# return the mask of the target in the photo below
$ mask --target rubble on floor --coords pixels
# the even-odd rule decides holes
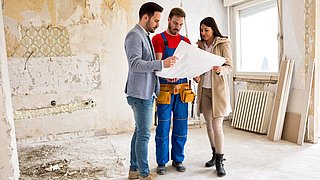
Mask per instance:
[[[106,178],[114,178],[124,176],[125,169],[123,161],[127,158],[120,157],[107,139],[106,137],[95,137],[91,138],[73,139],[58,141],[35,143],[18,143],[18,149],[20,169],[20,179],[77,179],[88,178],[92,179],[101,177]]]

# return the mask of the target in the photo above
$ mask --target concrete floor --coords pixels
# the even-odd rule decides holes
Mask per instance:
[[[266,136],[232,128],[226,120],[224,125],[225,135],[225,168],[228,175],[220,179],[231,180],[302,180],[320,179],[320,145],[305,143],[303,147],[286,141],[274,142],[269,141]],[[37,143],[28,143],[18,142],[20,161],[25,156],[23,152],[27,149],[39,147],[45,144],[55,147],[60,147],[64,150],[59,153],[60,158],[73,162],[73,166],[83,167],[85,163],[100,169],[99,173],[89,178],[84,179],[113,179],[122,180],[127,179],[127,173],[129,165],[129,150],[132,133],[124,133],[126,134],[112,135],[105,137],[91,137],[79,139],[56,141]],[[205,168],[204,163],[210,158],[211,154],[205,127],[191,126],[189,129],[188,139],[185,150],[187,171],[184,173],[177,172],[169,163],[167,175],[159,176],[156,178],[160,180],[175,179],[197,179],[201,180],[217,178],[215,168]],[[149,165],[153,172],[156,168],[155,155],[154,132],[153,130],[149,148]],[[65,179],[80,179],[80,176],[72,178],[62,178]],[[100,167],[107,167],[106,171],[102,171]],[[34,179],[25,175],[23,179]],[[26,160],[36,162],[29,158]],[[59,156],[54,155],[55,159]],[[48,160],[48,154],[45,159]],[[83,161],[82,165],[79,161]]]
[[[228,122],[225,122],[224,128],[225,134],[225,164],[227,175],[222,179],[229,180],[285,180],[320,179],[320,145],[305,143],[303,147],[286,141],[274,142],[269,141],[266,136],[232,128]],[[179,173],[171,166],[169,166],[167,175],[160,176],[156,179],[202,179],[208,179],[217,178],[215,168],[205,168],[204,164],[210,157],[211,151],[206,133],[205,127],[199,128],[194,127],[189,129],[188,140],[186,146],[185,153],[186,157],[185,162],[188,170],[184,173]],[[109,137],[113,144],[116,148],[118,153],[125,155],[130,153],[128,150],[131,134],[120,135]],[[155,162],[154,133],[150,141],[149,155],[150,158],[149,163],[152,170],[155,170],[156,164]],[[124,177],[115,179],[126,179]],[[128,160],[125,165],[128,167]]]

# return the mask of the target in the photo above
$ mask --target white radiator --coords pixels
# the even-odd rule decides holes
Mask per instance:
[[[273,103],[273,99],[274,93],[269,91],[244,90],[239,90],[234,111],[231,126],[237,128],[263,134],[267,133],[271,116],[272,107]]]

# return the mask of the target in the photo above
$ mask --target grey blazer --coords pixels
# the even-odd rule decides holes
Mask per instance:
[[[127,35],[125,41],[125,50],[128,62],[129,69],[127,79],[125,90],[125,93],[129,96],[141,99],[150,99],[155,91],[158,96],[160,88],[158,77],[155,75],[155,71],[158,71],[162,69],[162,64],[160,60],[155,60],[153,46],[149,44],[147,37],[148,34],[142,29],[142,27],[137,24]]]

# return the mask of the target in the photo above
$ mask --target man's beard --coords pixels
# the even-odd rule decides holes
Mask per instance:
[[[155,28],[152,28],[150,25],[150,21],[147,21],[146,25],[147,29],[148,32],[153,33],[155,32]]]
[[[173,29],[171,25],[169,23],[168,27],[169,31],[172,35],[176,35],[180,32],[179,31],[178,29]]]

